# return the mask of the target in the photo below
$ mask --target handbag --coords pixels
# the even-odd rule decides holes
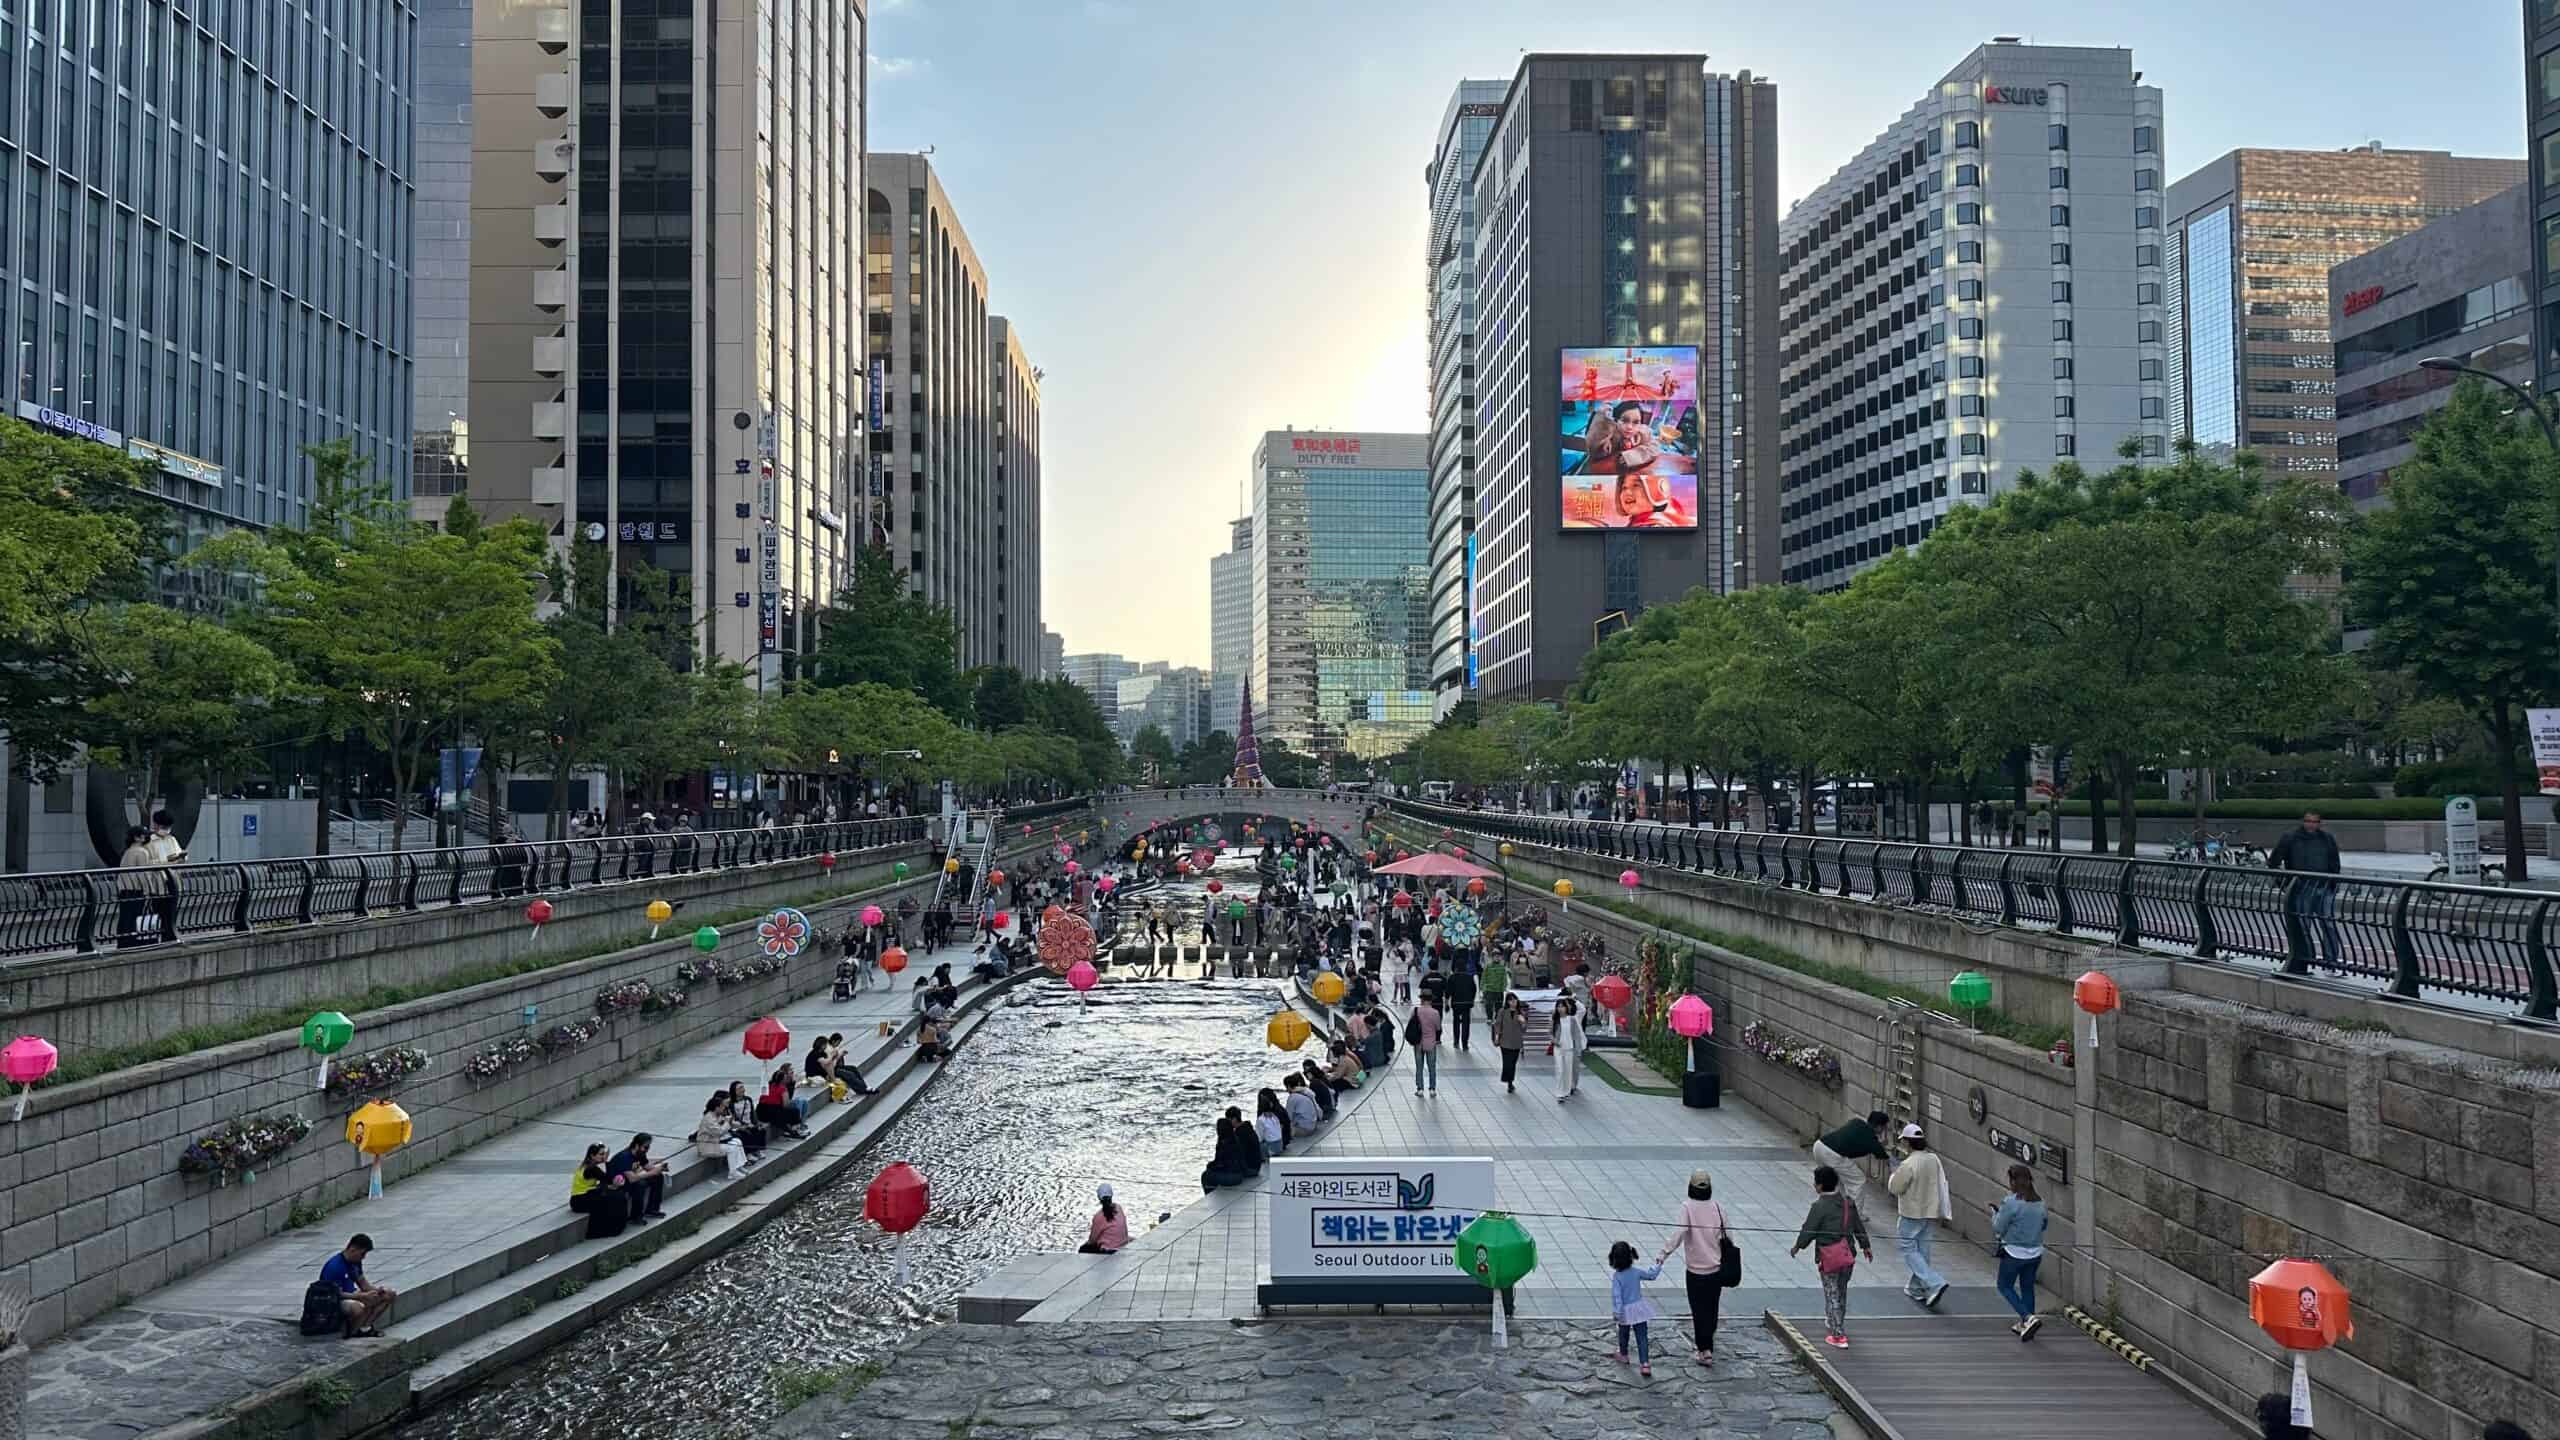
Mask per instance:
[[[1850,1234],[1850,1202],[1844,1194],[1841,1201],[1842,1211],[1842,1235],[1840,1239],[1823,1243],[1816,1248],[1817,1271],[1824,1275],[1848,1272],[1854,1263],[1854,1249]]]
[[[1719,1231],[1719,1267],[1716,1280],[1720,1287],[1731,1288],[1739,1286],[1742,1280],[1742,1266],[1741,1253],[1724,1221],[1724,1216],[1719,1203],[1718,1208]]]

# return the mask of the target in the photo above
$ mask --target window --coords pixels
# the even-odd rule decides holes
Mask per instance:
[[[1946,263],[1946,251],[1942,245],[1931,249],[1928,256],[1928,267],[1933,270],[1943,268]],[[5,245],[0,245],[0,249],[5,249]]]
[[[1972,121],[1961,121],[1956,124],[1954,144],[1958,148],[1978,148],[1980,138],[1979,123]]]
[[[2067,166],[2054,166],[2049,168],[2049,187],[2054,188],[2068,188],[2070,183],[2070,174]]]
[[[1980,356],[1963,356],[1958,358],[1957,378],[1983,379],[1986,374],[1986,360]]]
[[[1980,395],[1969,394],[1958,397],[1958,413],[1960,417],[1982,417],[1986,411],[1986,398]]]
[[[2138,192],[2147,192],[2159,189],[2159,177],[2156,169],[2137,169],[2134,173],[2134,189]]]
[[[2054,413],[2057,418],[2072,418],[2075,414],[2075,398],[2068,395],[2055,397],[2054,406]]]
[[[1956,336],[1961,340],[1978,340],[1984,337],[1984,323],[1979,317],[1964,317],[1957,320]]]
[[[1986,453],[1986,437],[1980,434],[1969,434],[1958,437],[1958,453],[1966,455],[1980,455]]]
[[[2057,379],[2072,379],[2074,373],[2073,369],[2074,363],[2072,357],[2058,357],[2053,362],[2053,376]]]
[[[2140,403],[2140,417],[2147,420],[2163,418],[2165,413],[2165,401],[2160,397],[2144,397]]]
[[[2048,129],[2048,146],[2052,149],[2067,149],[2069,144],[2068,126],[2063,124],[2049,124]]]
[[[1956,245],[1956,261],[1961,264],[1981,263],[1983,259],[1983,246],[1981,241],[1960,240]]]
[[[1958,476],[1958,489],[1960,494],[1969,495],[1987,494],[1987,478],[1983,471],[1967,471]]]
[[[2051,245],[2051,263],[2058,265],[2069,265],[2072,260],[2072,246],[2068,243],[2057,242]]]
[[[2066,205],[2052,205],[2049,211],[2049,223],[2055,226],[2067,226],[2071,223],[2070,216],[2070,207]]]
[[[2542,54],[2539,58],[2537,103],[2548,106],[2560,101],[2560,49]]]
[[[2133,131],[2133,149],[2135,153],[2142,154],[2156,153],[2157,149],[2156,127],[2148,126],[2136,126]]]
[[[1967,163],[1956,165],[1953,183],[1958,186],[1975,186],[1981,184],[1979,165]]]
[[[2073,322],[2069,319],[2056,319],[2053,323],[2053,331],[2052,338],[2056,341],[2069,341],[2073,339]]]
[[[2161,303],[2161,285],[2153,282],[2137,283],[2137,303],[2147,305]]]
[[[2057,303],[2069,303],[2072,298],[2072,282],[2066,281],[2052,282],[2052,300]]]
[[[2162,378],[2162,362],[2157,359],[2142,359],[2138,365],[2138,377],[2139,381],[2156,382]]]
[[[2066,433],[2055,435],[2055,448],[2054,453],[2058,456],[2071,456],[2076,454],[2076,436]]]
[[[1957,282],[1957,299],[1961,301],[1980,301],[1983,297],[1983,281],[1971,279],[1964,279]]]
[[[2143,456],[2156,458],[2164,455],[2165,446],[2163,437],[2156,435],[2147,435],[2141,438],[2141,452]]]
[[[2135,209],[2135,224],[2138,229],[2158,228],[2160,222],[2160,213],[2157,207],[2143,206]]]
[[[2138,341],[2144,343],[2156,343],[2161,340],[2162,322],[2146,320],[2138,323]]]
[[[2145,244],[2136,246],[2136,266],[2155,266],[2161,263],[2161,249],[2158,245]]]
[[[1954,223],[1962,225],[1977,224],[1981,222],[1982,207],[1977,203],[1965,202],[1956,206]]]

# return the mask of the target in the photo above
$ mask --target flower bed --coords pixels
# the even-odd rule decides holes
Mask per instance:
[[[574,1052],[595,1040],[603,1033],[604,1025],[599,1018],[561,1023],[542,1033],[535,1042],[545,1059],[555,1059]]]
[[[1795,1071],[1829,1088],[1839,1088],[1843,1079],[1841,1065],[1833,1053],[1819,1046],[1788,1035],[1763,1022],[1753,1021],[1745,1026],[1742,1036],[1743,1047],[1764,1059]]]
[[[666,989],[654,989],[641,1006],[641,1014],[652,1017],[662,1016],[684,1007],[689,1001],[688,993],[682,990]]]
[[[679,968],[678,977],[680,983],[692,984],[707,981],[726,986],[748,983],[781,972],[787,968],[789,960],[780,956],[757,953],[724,961],[710,956]]]
[[[430,1068],[432,1060],[428,1053],[414,1047],[396,1046],[331,1063],[326,1084],[326,1092],[334,1096],[378,1093],[396,1088],[412,1076]]]
[[[531,1035],[519,1033],[488,1043],[464,1064],[465,1074],[475,1083],[484,1084],[503,1079],[520,1067],[537,1061],[543,1053]]]
[[[639,1010],[645,1007],[656,991],[646,978],[634,977],[610,984],[598,992],[594,1002],[594,1008],[598,1016],[603,1017]]]
[[[239,1118],[218,1131],[200,1136],[183,1151],[177,1167],[182,1174],[213,1176],[216,1185],[227,1185],[234,1179],[253,1180],[256,1167],[278,1158],[311,1133],[312,1123],[297,1112],[284,1111]]]

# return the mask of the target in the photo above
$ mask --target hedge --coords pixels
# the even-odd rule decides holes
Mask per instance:
[[[2294,820],[2307,810],[2315,810],[2331,820],[2443,820],[2443,800],[2424,797],[2395,798],[2331,799],[2298,797],[2288,799],[2222,800],[2209,803],[2205,809],[2206,820]],[[2137,815],[2148,818],[2189,819],[2196,813],[2191,801],[2136,800]],[[2503,800],[2493,796],[2477,798],[2479,819],[2486,821],[2503,819]],[[2077,799],[2061,802],[2061,814],[2085,818],[2089,813],[2089,802]],[[2108,808],[2109,818],[2120,818],[2118,807],[2111,803]]]

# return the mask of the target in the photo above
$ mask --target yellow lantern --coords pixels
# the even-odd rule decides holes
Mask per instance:
[[[960,861],[954,857],[946,860],[943,868],[946,874],[956,874],[960,868]]]
[[[344,1136],[370,1163],[368,1198],[379,1198],[382,1192],[381,1168],[384,1157],[409,1142],[413,1129],[412,1119],[402,1106],[386,1100],[375,1100],[361,1106],[349,1116]]]
[[[1272,1015],[1266,1025],[1266,1039],[1272,1047],[1288,1051],[1297,1051],[1312,1035],[1312,1026],[1294,1010],[1284,1009]]]
[[[1346,985],[1341,975],[1328,969],[1315,977],[1310,986],[1311,992],[1320,1003],[1329,1006],[1338,1005],[1346,992]]]
[[[652,927],[651,936],[653,940],[658,937],[659,929],[673,917],[674,911],[672,905],[662,899],[652,899],[645,908],[644,913]]]
[[[1561,898],[1569,899],[1575,892],[1575,887],[1569,879],[1559,879],[1554,883],[1553,892]]]
[[[1506,841],[1498,847],[1498,853],[1505,858],[1512,857],[1515,853],[1514,847]]]

